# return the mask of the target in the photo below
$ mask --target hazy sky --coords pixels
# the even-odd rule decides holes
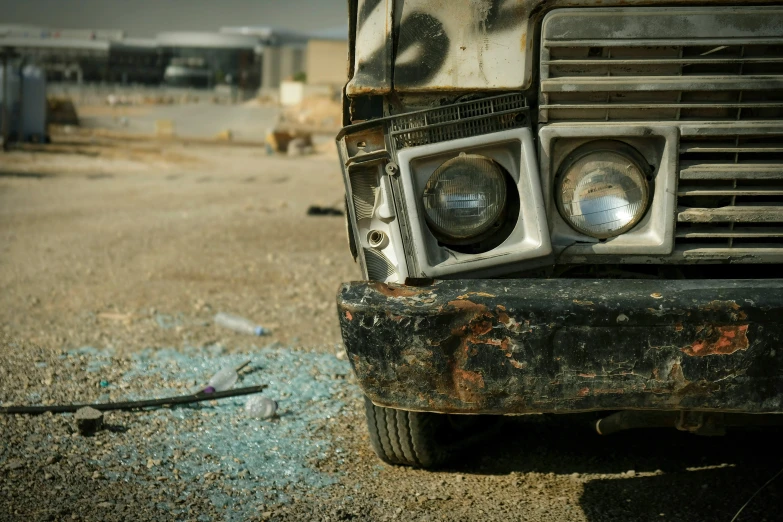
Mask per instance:
[[[0,24],[24,24],[66,28],[119,29],[125,30],[129,36],[150,37],[159,32],[173,30],[215,31],[222,26],[255,25],[267,25],[295,30],[309,31],[347,25],[347,0],[0,0]]]

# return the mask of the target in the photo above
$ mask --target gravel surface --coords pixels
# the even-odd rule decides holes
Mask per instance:
[[[0,520],[529,520],[533,521],[730,520],[739,507],[783,465],[780,431],[740,431],[718,438],[701,438],[667,430],[643,430],[601,438],[592,432],[593,415],[516,417],[508,421],[497,437],[463,454],[448,470],[432,472],[385,466],[372,453],[364,423],[361,393],[341,353],[333,300],[339,282],[359,277],[348,251],[341,217],[307,217],[308,205],[332,205],[341,201],[342,187],[336,156],[330,149],[300,160],[266,156],[262,150],[244,147],[58,136],[52,147],[0,155],[0,405],[79,403],[139,399],[186,393],[201,387],[218,369],[248,361],[239,385],[269,384],[263,395],[279,401],[279,416],[266,420],[248,418],[242,397],[168,409],[106,413],[103,430],[92,437],[79,436],[73,415],[0,416]],[[738,520],[780,520],[783,477],[762,490]],[[219,329],[211,320],[218,310],[243,315],[272,330],[269,336],[252,338]]]

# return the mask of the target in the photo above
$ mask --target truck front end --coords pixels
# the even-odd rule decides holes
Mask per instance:
[[[337,138],[346,189],[350,245],[366,280],[343,284],[337,301],[345,348],[366,397],[373,444],[386,461],[418,465],[437,461],[426,448],[419,452],[400,435],[426,414],[516,414],[638,410],[657,411],[682,429],[698,431],[733,414],[783,413],[783,99],[783,8],[772,2],[756,2],[621,0],[551,0],[445,2],[441,0],[356,0],[349,2],[352,35],[350,77],[344,93],[344,128]]]

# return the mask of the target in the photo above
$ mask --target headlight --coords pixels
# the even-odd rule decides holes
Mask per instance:
[[[564,165],[559,177],[556,196],[559,210],[563,218],[576,230],[587,235],[601,239],[617,236],[633,228],[643,217],[648,207],[649,197],[646,163],[639,153],[624,144],[617,142],[609,142],[602,144],[588,144],[577,150]]]
[[[461,153],[458,157],[450,159],[437,168],[426,184],[423,195],[423,200],[426,221],[436,237],[445,242],[454,241],[458,243],[481,236],[497,226],[506,204],[506,183],[505,174],[501,167],[492,159],[479,155]]]

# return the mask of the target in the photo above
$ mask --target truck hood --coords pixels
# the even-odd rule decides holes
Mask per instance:
[[[552,9],[582,7],[679,6],[708,6],[748,4],[740,0],[466,0],[456,2],[452,0],[348,0],[351,17],[351,51],[350,80],[346,88],[347,96],[388,94],[392,91],[407,92],[423,92],[487,90],[525,90],[532,86],[538,28],[543,17]],[[777,4],[779,0],[758,0],[754,5]]]

